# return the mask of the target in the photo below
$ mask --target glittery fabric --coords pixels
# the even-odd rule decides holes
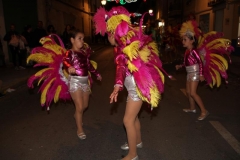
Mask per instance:
[[[97,78],[100,75],[95,68],[91,64],[89,59],[90,53],[89,53],[83,49],[79,52],[70,50],[67,51],[63,60],[63,63],[66,68],[72,67],[71,66],[75,68],[76,72],[76,74],[74,75],[83,76],[88,76],[88,71],[95,75]]]
[[[195,65],[187,66],[186,65],[187,77],[187,81],[199,81],[200,76],[199,75],[199,65],[197,64],[193,64]]]
[[[72,76],[70,75],[68,79],[68,82],[69,92],[74,92],[78,90],[79,89],[83,90],[85,92],[90,92],[90,90],[91,92],[90,87],[88,83],[88,76]]]
[[[138,95],[136,91],[136,84],[133,76],[131,75],[129,75],[125,78],[124,85],[126,88],[128,92],[128,100],[130,97],[133,101],[137,101],[141,100]]]
[[[199,66],[199,73],[201,77],[203,74],[203,64],[199,55],[195,50],[188,50],[185,52],[184,63],[185,67],[195,65],[193,64],[198,64]]]

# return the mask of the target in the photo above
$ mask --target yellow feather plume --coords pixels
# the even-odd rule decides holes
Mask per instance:
[[[61,91],[61,86],[59,85],[56,90],[54,97],[54,102],[56,103],[59,99],[59,95]]]
[[[226,59],[222,56],[217,54],[210,54],[211,57],[215,57],[221,61],[224,65],[227,70],[228,68],[228,63]]]
[[[218,66],[219,70],[223,71],[224,73],[225,71],[225,66],[221,63],[220,63],[217,61],[213,59],[210,60],[213,62],[210,62]]]
[[[131,24],[130,17],[126,15],[122,14],[118,15],[116,15],[111,17],[107,22],[107,31],[111,33],[114,33],[116,28],[122,21],[126,21],[127,23]]]
[[[149,57],[151,53],[147,46],[144,47],[139,51],[139,55],[142,61],[143,60],[144,62],[148,62],[149,61]]]
[[[128,69],[129,69],[131,73],[135,71],[138,71],[138,68],[134,65],[128,60],[127,65],[128,65]]]
[[[216,79],[217,87],[219,87],[221,83],[221,77],[219,73],[219,72],[214,69],[212,69],[216,76]]]
[[[138,55],[138,53],[140,41],[136,41],[132,42],[130,45],[126,46],[123,50],[123,54],[124,52],[129,58],[131,62],[132,60],[132,59],[137,57]]]
[[[148,103],[150,103],[148,99],[142,95],[141,91],[136,87],[137,95],[138,93],[139,98]]]
[[[154,67],[158,72],[161,78],[161,80],[163,83],[164,85],[165,81],[165,78],[163,74],[159,69],[158,67],[154,66]]]
[[[151,42],[147,45],[153,49],[151,51],[157,55],[158,56],[159,56],[159,52],[157,44],[155,42]]]
[[[46,94],[52,83],[56,78],[53,78],[46,86],[42,92],[41,96],[41,100],[40,101],[42,105],[44,105],[46,101]]]
[[[212,79],[212,87],[215,86],[216,82],[216,80],[212,73],[213,72],[210,72]]]
[[[36,77],[41,76],[44,72],[52,69],[53,68],[46,68],[44,69],[43,69],[39,71],[35,74]]]
[[[150,88],[151,102],[149,103],[153,106],[151,107],[157,107],[159,101],[161,97],[161,96],[156,86],[154,84],[154,86]]]
[[[30,54],[32,55],[28,56],[27,61],[28,64],[30,60],[40,63],[52,63],[53,62],[53,58],[51,54],[47,54],[38,53],[34,54]]]
[[[91,60],[90,61],[90,62],[94,68],[95,69],[97,69],[97,63],[95,61]]]

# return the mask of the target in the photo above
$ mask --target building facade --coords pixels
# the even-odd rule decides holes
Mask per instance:
[[[37,26],[37,22],[42,20],[45,30],[48,25],[52,25],[55,27],[57,35],[62,35],[66,25],[71,25],[81,30],[85,35],[85,41],[89,43],[94,35],[94,26],[92,18],[97,9],[101,4],[101,0],[0,0],[0,30],[1,40],[3,43],[3,48],[5,55],[6,62],[7,60],[8,62],[11,56],[8,50],[7,43],[3,41],[3,37],[9,29],[9,27],[12,23],[16,25],[16,29],[19,33],[23,32],[24,26],[30,24],[34,30]]]

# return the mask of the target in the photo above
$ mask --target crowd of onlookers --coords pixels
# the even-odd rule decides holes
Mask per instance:
[[[14,24],[11,24],[10,27],[9,31],[4,35],[3,40],[7,42],[8,46],[8,52],[10,52],[11,57],[10,57],[15,69],[18,70],[25,69],[26,65],[25,63],[26,59],[26,58],[30,53],[32,48],[42,45],[38,42],[41,38],[50,34],[56,34],[56,31],[53,25],[48,25],[46,31],[43,27],[43,23],[42,21],[38,21],[38,23],[37,28],[33,30],[32,26],[31,25],[27,25],[24,27],[24,31],[21,33],[17,32]],[[67,47],[67,43],[68,35],[69,32],[72,27],[71,25],[66,25],[65,29],[62,35],[60,35],[66,47]],[[6,66],[5,59],[5,54],[7,53],[3,53],[3,50],[2,43],[0,40],[0,66]]]

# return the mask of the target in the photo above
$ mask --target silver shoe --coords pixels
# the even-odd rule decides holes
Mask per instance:
[[[86,139],[86,134],[82,132],[83,133],[81,133],[77,135],[79,139],[83,140]]]
[[[209,114],[209,112],[207,110],[205,115],[201,115],[198,117],[198,121],[199,119],[200,121],[205,119]]]
[[[184,112],[189,113],[196,113],[196,109],[193,110],[189,109],[183,109]]]
[[[128,143],[126,143],[120,147],[122,148],[120,149],[125,150],[129,150],[129,148]],[[142,142],[136,145],[137,148],[142,148],[143,147],[143,143]],[[135,160],[134,158],[133,160]]]

